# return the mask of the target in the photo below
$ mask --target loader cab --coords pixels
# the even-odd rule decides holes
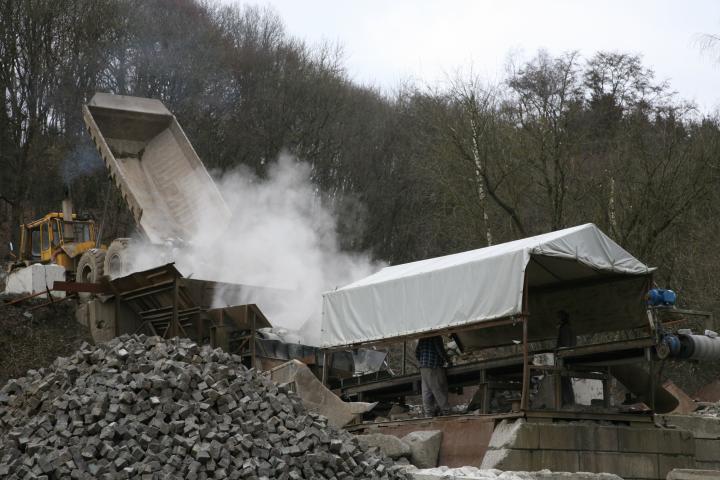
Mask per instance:
[[[75,264],[74,259],[84,252],[95,246],[96,235],[94,221],[88,218],[79,217],[73,213],[72,222],[65,222],[62,213],[50,213],[40,219],[20,226],[20,252],[19,260],[29,263],[53,263],[63,266],[66,270],[73,271]]]

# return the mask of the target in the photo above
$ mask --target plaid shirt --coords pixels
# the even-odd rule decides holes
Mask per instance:
[[[436,336],[432,337],[419,339],[415,354],[420,368],[439,368],[444,366],[446,362],[446,356],[443,342],[441,336]]]

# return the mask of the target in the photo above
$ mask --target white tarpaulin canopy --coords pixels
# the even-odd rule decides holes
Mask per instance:
[[[467,325],[517,315],[522,312],[523,290],[527,269],[529,286],[541,288],[568,282],[575,283],[609,276],[634,277],[649,274],[652,270],[628,253],[591,223],[562,230],[480,249],[386,268],[373,275],[323,295],[322,347],[344,346],[418,334]]]

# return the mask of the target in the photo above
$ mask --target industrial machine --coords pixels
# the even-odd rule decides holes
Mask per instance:
[[[80,256],[96,247],[96,224],[91,218],[72,214],[67,217],[60,212],[52,212],[39,219],[20,226],[20,243],[16,260],[10,264],[10,268],[15,269],[35,263],[48,264],[52,263],[62,266],[71,276],[76,274]]]
[[[84,298],[77,310],[77,321],[88,326],[95,341],[103,341],[127,333],[145,333],[165,337],[182,336],[223,348],[231,352],[259,358],[262,366],[271,367],[295,357],[316,368],[323,364],[323,356],[316,348],[287,343],[267,330],[272,326],[255,303],[276,295],[287,295],[288,291],[254,286],[231,284],[185,277],[172,264],[171,254],[147,270],[134,265],[130,238],[115,239],[106,247],[98,242],[94,221],[72,214],[71,201],[65,200],[62,213],[52,213],[33,223],[23,226],[19,265],[42,264],[53,269],[52,279],[43,271],[26,270],[39,278],[38,289],[80,293]],[[88,132],[117,188],[133,216],[139,233],[161,252],[195,240],[202,234],[202,241],[208,242],[207,221],[211,212],[213,232],[222,232],[232,216],[217,187],[173,114],[159,100],[101,93],[96,93],[83,109],[83,118]],[[383,366],[385,352],[361,351],[337,354],[332,369],[339,376],[352,376],[355,371],[375,371]]]
[[[173,114],[158,100],[101,93],[96,93],[83,109],[83,118],[89,134],[109,172],[111,178],[126,202],[134,218],[139,232],[151,243],[157,245],[175,245],[190,241],[204,231],[203,220],[211,211],[217,232],[230,220],[230,212],[214,182]],[[116,239],[109,247],[103,263],[103,272],[113,278],[132,272],[132,259],[126,254],[130,239]]]
[[[157,245],[173,245],[189,241],[202,230],[202,215],[213,211],[213,220],[220,223],[229,221],[230,213],[215,184],[173,114],[158,100],[101,93],[96,93],[83,109],[83,118],[90,136],[98,150],[111,178],[133,215],[139,232],[151,243]],[[105,274],[115,278],[133,271],[132,258],[128,254],[129,238],[114,239],[107,248],[98,242],[98,231],[92,219],[73,214],[70,199],[63,200],[63,213],[48,213],[43,218],[21,226],[20,243],[16,260],[10,264],[8,285],[17,284],[9,278],[23,268],[33,264],[56,265],[64,268],[65,280],[96,284]],[[22,274],[43,276],[43,289],[53,285],[46,285],[47,269],[32,270]],[[21,288],[36,282],[19,282]]]

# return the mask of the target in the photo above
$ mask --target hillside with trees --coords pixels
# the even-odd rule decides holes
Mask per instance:
[[[5,97],[0,116],[0,238],[12,240],[18,224],[59,208],[65,185],[69,185],[76,205],[98,217],[106,211],[107,238],[131,234],[134,226],[84,130],[80,108],[96,91],[159,98],[174,112],[207,167],[218,176],[244,165],[262,178],[268,165],[285,151],[310,164],[319,199],[336,209],[343,249],[371,252],[374,257],[394,264],[471,249],[592,221],[643,262],[659,267],[657,280],[680,292],[681,303],[698,309],[715,310],[720,306],[717,242],[720,232],[720,130],[717,115],[701,112],[672,91],[638,55],[622,52],[598,52],[585,57],[571,50],[557,56],[541,50],[527,60],[509,62],[506,77],[493,85],[471,75],[458,75],[444,86],[404,85],[391,95],[353,82],[345,71],[341,47],[331,44],[313,46],[288,34],[280,17],[271,10],[191,0],[7,0],[0,4],[0,85]]]

